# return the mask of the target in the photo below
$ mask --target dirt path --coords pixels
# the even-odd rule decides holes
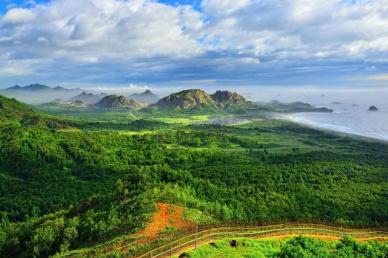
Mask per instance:
[[[155,237],[159,234],[166,230],[171,229],[182,229],[187,228],[192,225],[184,219],[184,208],[180,206],[176,205],[169,204],[163,203],[157,203],[157,212],[153,216],[148,224],[144,230],[140,231],[137,235],[145,237],[151,237],[149,238]]]

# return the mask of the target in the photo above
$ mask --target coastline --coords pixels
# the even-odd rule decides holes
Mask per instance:
[[[376,137],[371,136],[347,130],[333,129],[334,125],[329,125],[325,126],[324,124],[317,123],[313,121],[298,119],[294,116],[296,114],[277,114],[279,113],[275,114],[273,118],[290,122],[309,128],[333,134],[344,137],[348,137],[369,142],[373,142],[377,143],[388,144],[388,139],[387,139]]]

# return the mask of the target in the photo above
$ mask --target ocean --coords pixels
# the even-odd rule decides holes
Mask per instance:
[[[377,139],[381,140],[388,141],[388,87],[371,87],[366,88],[352,89],[340,89],[334,88],[328,89],[312,88],[314,87],[307,88],[303,87],[287,90],[279,88],[268,88],[258,91],[249,93],[253,99],[264,101],[277,100],[284,102],[302,101],[313,105],[317,107],[327,107],[333,109],[334,113],[298,113],[285,116],[288,119],[298,123],[314,127]],[[380,110],[373,112],[368,110],[371,105],[375,106]]]
[[[369,106],[363,105],[350,104],[336,103],[337,104],[324,105],[334,110],[334,113],[299,113],[293,114],[287,117],[292,121],[314,127],[325,129],[356,135],[388,141],[388,105],[376,105],[380,109],[377,111],[368,111]]]

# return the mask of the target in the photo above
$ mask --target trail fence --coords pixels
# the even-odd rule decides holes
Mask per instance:
[[[198,245],[205,242],[219,239],[241,237],[253,237],[257,238],[291,234],[310,234],[340,237],[347,235],[356,238],[388,237],[388,229],[366,228],[351,228],[329,225],[305,223],[289,223],[283,223],[272,225],[256,225],[253,223],[236,223],[236,225],[209,225],[196,228],[196,226],[185,231],[152,239],[139,239],[124,248],[127,250],[128,257],[146,258],[163,257],[169,257],[173,254],[175,254],[180,250]]]

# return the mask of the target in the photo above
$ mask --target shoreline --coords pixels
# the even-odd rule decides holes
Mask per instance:
[[[384,144],[388,144],[388,139],[384,139],[376,137],[364,135],[359,133],[346,132],[344,131],[338,130],[331,128],[329,128],[315,124],[310,123],[301,121],[293,117],[293,113],[286,114],[282,114],[276,113],[274,117],[272,118],[294,123],[305,127],[317,130],[328,133],[334,134],[339,136],[355,138],[356,139],[365,141],[370,142],[380,143]]]

